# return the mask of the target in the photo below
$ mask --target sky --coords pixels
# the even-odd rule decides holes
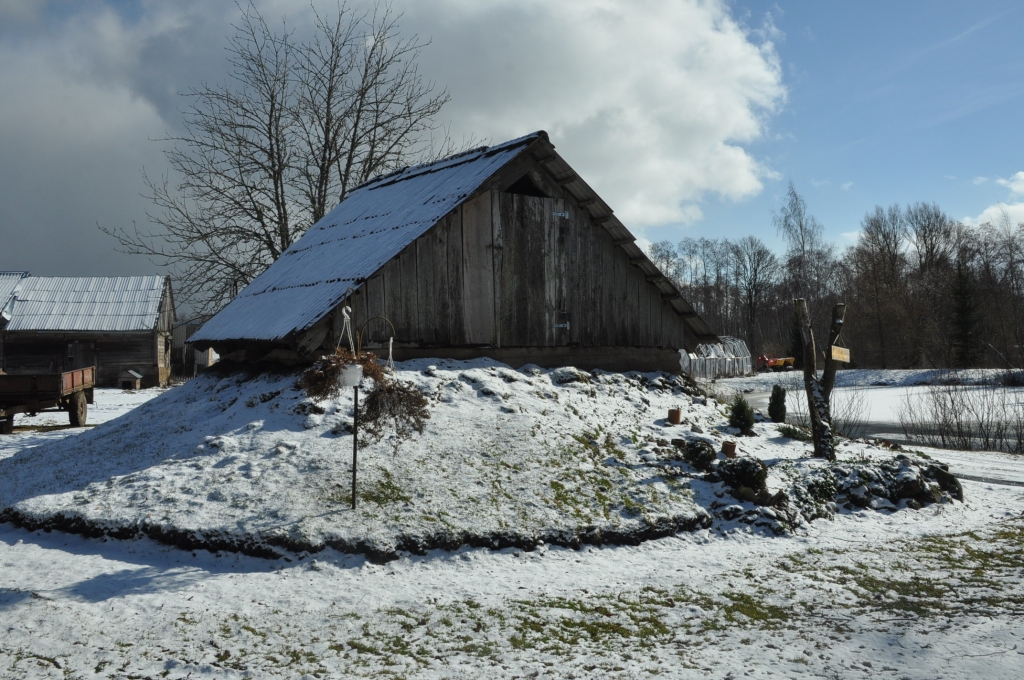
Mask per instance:
[[[1015,223],[1024,219],[1024,74],[1024,4],[1007,0],[828,3],[807,1],[631,0],[393,0],[404,34],[431,41],[419,57],[422,74],[450,91],[452,100],[439,117],[455,137],[498,143],[538,129],[547,130],[559,151],[643,241],[755,236],[782,250],[771,222],[791,181],[839,246],[853,244],[863,215],[877,205],[935,202],[953,217],[973,224],[998,219],[1002,208]],[[97,228],[148,227],[142,170],[155,177],[167,172],[161,139],[180,131],[183,92],[194,85],[225,82],[228,67],[224,48],[239,9],[230,1],[0,0],[0,270],[28,270],[37,275],[106,275],[154,273],[155,266],[143,258],[116,253],[114,241]],[[312,20],[307,0],[259,0],[256,5],[271,23],[282,19],[301,36]],[[352,7],[367,7],[369,0],[350,0]],[[329,12],[336,2],[316,4]]]

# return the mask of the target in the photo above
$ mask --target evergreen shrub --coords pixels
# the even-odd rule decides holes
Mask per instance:
[[[745,399],[742,394],[737,394],[732,403],[729,419],[729,425],[738,429],[743,433],[750,433],[755,422],[753,409]]]
[[[768,413],[771,420],[776,423],[783,423],[786,419],[786,391],[781,385],[777,384],[773,386],[769,402]]]

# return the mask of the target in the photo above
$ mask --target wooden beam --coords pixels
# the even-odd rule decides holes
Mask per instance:
[[[660,275],[649,275],[645,277],[647,282],[656,283],[660,283],[668,280],[666,276],[658,274]],[[638,258],[630,258],[632,259],[636,259]]]
[[[555,176],[554,178],[557,183],[561,185],[569,184],[577,180],[579,176],[574,172],[569,173],[569,174],[561,176]]]
[[[621,247],[622,246],[630,244],[635,242],[635,237],[630,236],[626,238],[617,239],[613,241],[613,245]],[[644,257],[643,259],[645,260],[648,258]]]
[[[663,293],[661,297],[665,301],[669,301],[683,298],[677,291],[672,293]],[[685,316],[696,316],[696,312],[690,313],[683,312],[682,315]]]
[[[643,256],[639,256],[637,257],[629,257],[629,261],[631,265],[636,266],[643,263],[647,261],[647,258]]]

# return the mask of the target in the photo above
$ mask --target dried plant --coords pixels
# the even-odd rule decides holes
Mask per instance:
[[[338,348],[332,354],[324,355],[299,377],[298,387],[306,391],[308,396],[317,400],[335,399],[340,393],[340,373],[345,367],[355,364],[362,366],[364,377],[373,381],[375,385],[379,385],[385,381],[384,370],[373,353],[363,352],[357,355],[345,348]]]
[[[376,382],[373,388],[367,395],[360,417],[360,426],[367,432],[367,441],[379,441],[389,427],[393,427],[399,440],[407,439],[414,431],[421,434],[425,427],[425,421],[431,417],[427,406],[428,402],[422,391],[410,382],[400,381],[385,377],[382,381]]]

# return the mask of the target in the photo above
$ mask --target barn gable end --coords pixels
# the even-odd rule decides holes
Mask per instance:
[[[556,153],[542,132],[491,149],[513,149],[469,190],[451,202],[450,208],[416,233],[408,233],[398,249],[375,267],[361,263],[361,277],[339,265],[334,275],[345,283],[344,291],[307,327],[290,331],[285,338],[264,338],[246,342],[243,334],[226,330],[239,298],[194,337],[194,342],[211,344],[221,353],[247,348],[250,359],[276,346],[309,353],[340,340],[342,327],[341,307],[350,303],[357,328],[379,315],[394,323],[395,359],[429,356],[463,358],[486,355],[512,364],[575,365],[589,368],[678,370],[679,350],[718,340],[663,274],[652,264],[611,210]],[[383,322],[372,320],[363,331],[364,346],[382,346],[393,333]],[[323,220],[343,221],[346,204],[366,189],[360,189]],[[445,199],[425,197],[424,211]],[[329,229],[310,229],[321,243]],[[419,174],[407,190],[418,193]],[[390,181],[395,188],[403,183],[401,173]],[[374,235],[362,233],[364,250]],[[308,249],[305,236],[293,246]],[[250,307],[253,299],[236,307]]]

